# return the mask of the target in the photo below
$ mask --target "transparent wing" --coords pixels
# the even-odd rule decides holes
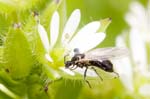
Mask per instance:
[[[117,47],[109,47],[105,48],[98,48],[90,51],[86,53],[85,54],[85,58],[88,59],[93,59],[102,60],[111,59],[109,60],[124,57],[129,55],[128,49],[127,48],[123,48],[119,47],[121,48]]]

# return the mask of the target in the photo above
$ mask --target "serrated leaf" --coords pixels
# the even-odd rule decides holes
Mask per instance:
[[[28,42],[24,34],[20,29],[15,29],[17,30],[12,29],[8,34],[6,39],[4,51],[4,59],[6,63],[5,64],[5,68],[8,69],[8,73],[14,78],[18,78],[27,76],[28,75],[33,64],[33,62],[32,53]]]
[[[78,99],[79,96],[81,91],[82,91],[82,87],[83,85],[81,81],[79,80],[62,79],[57,79],[59,80],[56,80],[50,83],[49,84],[48,88],[47,93],[50,97],[50,99]]]
[[[46,91],[40,89],[44,89],[42,88],[44,87],[39,84],[32,84],[34,85],[29,85],[30,87],[29,88],[29,92],[28,93],[29,99],[49,99],[49,96],[44,92]]]

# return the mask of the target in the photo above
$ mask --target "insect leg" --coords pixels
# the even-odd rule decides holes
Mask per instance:
[[[79,66],[76,65],[72,65],[74,66],[70,68],[70,70],[74,70]]]
[[[72,70],[76,69],[76,68],[81,66],[80,62],[76,61],[72,64],[74,65],[70,68]]]
[[[92,88],[88,80],[86,80],[86,75],[88,67],[86,67],[84,74],[84,79],[90,88]]]
[[[94,67],[91,67],[91,69],[93,69],[97,75],[98,75],[102,82],[103,80],[103,79],[99,74]]]
[[[74,63],[73,65],[68,68],[71,69],[76,65]]]
[[[114,78],[118,78],[119,76],[120,75],[116,72],[112,72],[116,75]]]
[[[64,64],[66,61],[66,57],[70,55],[68,54],[64,56]]]
[[[44,86],[44,91],[47,92],[48,90],[49,84],[53,82],[49,79],[46,79]]]

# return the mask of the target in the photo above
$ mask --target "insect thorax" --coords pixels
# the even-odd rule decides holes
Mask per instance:
[[[86,56],[83,54],[76,54],[72,57],[71,61],[77,61],[84,58]]]

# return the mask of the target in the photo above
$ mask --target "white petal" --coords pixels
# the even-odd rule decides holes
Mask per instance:
[[[41,24],[38,24],[38,32],[42,41],[43,44],[46,51],[49,52],[49,42],[46,30],[44,28]]]
[[[52,73],[54,75],[52,76],[56,79],[57,78],[58,79],[62,76],[60,75],[59,75],[57,71],[49,67],[49,65],[44,65],[44,66],[47,71],[47,75],[50,76],[51,76]]]
[[[146,65],[147,61],[146,63],[147,58],[145,44],[144,46],[144,41],[143,41],[141,36],[139,32],[137,31],[139,30],[133,29],[132,29],[130,33],[130,43],[132,44],[130,44],[132,56],[133,56],[133,59],[136,64],[141,71],[145,70],[146,69]]]
[[[135,19],[136,18],[140,19],[137,21],[142,20],[143,20],[145,13],[146,15],[145,9],[141,4],[137,2],[133,2],[132,4],[131,2],[130,8],[133,15],[135,15]]]
[[[139,93],[144,96],[150,96],[150,84],[146,84],[142,85],[139,89]]]
[[[62,42],[64,42],[64,40],[68,41],[72,36],[73,34],[76,30],[79,24],[81,15],[80,16],[80,11],[81,10],[77,9],[76,10],[75,9],[69,18],[65,26],[62,37]]]
[[[125,17],[125,19],[128,23],[130,26],[131,27],[137,27],[138,21],[137,22],[137,17],[131,13],[127,13]]]
[[[86,75],[90,77],[97,77],[98,75],[92,70],[88,69]],[[82,75],[84,75],[85,69],[87,68],[81,68],[79,67],[74,70],[72,71],[76,71],[74,72],[78,73]]]
[[[59,16],[58,12],[54,12],[53,17],[52,15],[52,19],[50,25],[50,39],[51,37],[50,41],[51,47],[53,47],[57,40],[59,33]]]
[[[131,9],[129,13],[127,14],[126,19],[129,24],[129,26],[130,24],[132,28],[133,27],[142,28],[145,23],[146,25],[147,20],[146,22],[147,18],[146,20],[146,11],[143,6],[139,3],[137,2],[133,2],[131,5],[130,9]]]
[[[105,33],[96,33],[85,35],[85,33],[81,34],[78,34],[73,38],[69,44],[69,45],[72,49],[77,48],[79,48],[81,53],[84,52],[85,52],[95,47],[103,41],[105,37]]]
[[[87,35],[90,33],[91,34],[92,33],[96,33],[98,29],[99,29],[101,24],[100,23],[99,21],[93,21],[95,22],[91,22],[84,26],[77,34],[78,35]],[[88,34],[87,34],[87,33],[88,33]]]
[[[149,78],[150,78],[150,71],[148,70],[146,70],[140,73],[143,74],[144,77]],[[150,67],[150,66],[149,65],[149,67]]]
[[[70,70],[63,67],[60,67],[60,69],[66,73],[67,73],[72,76],[74,76],[76,74]]]
[[[116,46],[121,47],[126,47],[126,45],[124,39],[120,36],[119,35],[116,39]]]
[[[49,53],[45,54],[45,58],[50,62],[54,62],[53,61],[49,54],[47,54]]]
[[[113,62],[115,71],[118,73],[119,73],[120,78],[122,82],[127,89],[132,92],[134,91],[133,83],[131,82],[133,82],[132,67],[129,57],[124,57],[126,58],[123,58],[119,60],[117,60]],[[116,46],[121,47],[126,47],[126,45],[124,39],[120,36],[118,36],[116,40]]]
[[[134,91],[134,87],[132,82],[133,82],[132,67],[131,63],[128,57],[124,57],[126,58],[123,58],[119,60],[113,61],[115,71],[118,73],[122,82],[127,89],[132,92]]]

